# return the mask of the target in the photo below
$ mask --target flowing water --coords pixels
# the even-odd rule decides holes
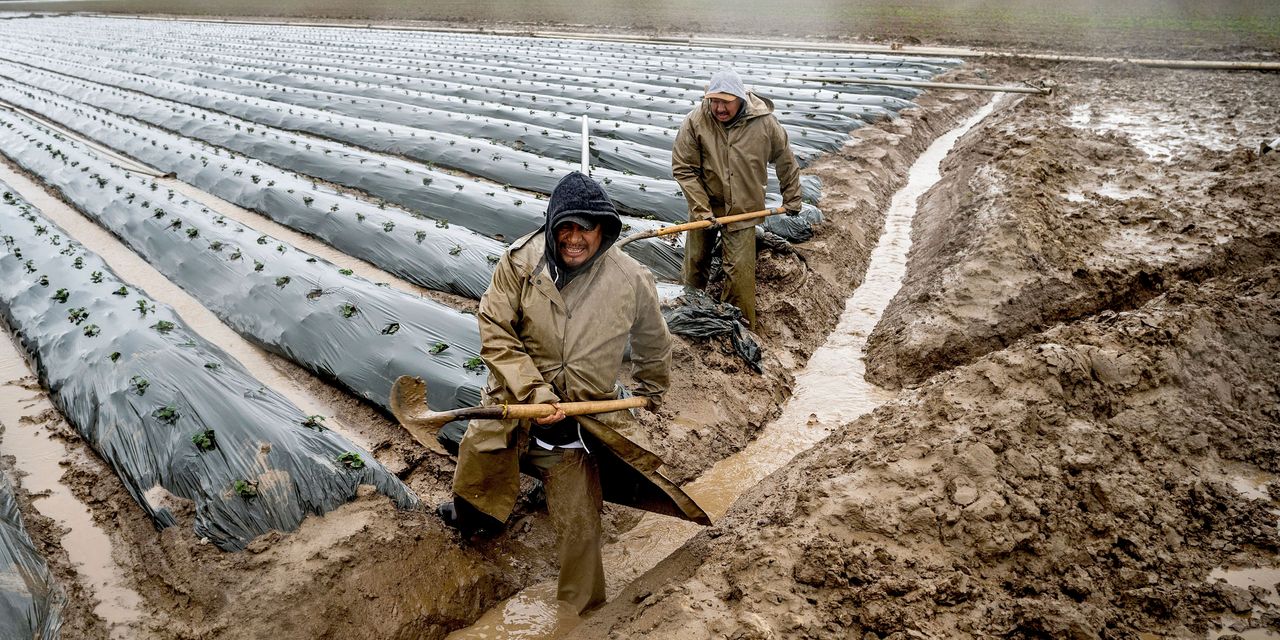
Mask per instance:
[[[863,361],[865,341],[898,289],[905,274],[912,222],[918,198],[940,179],[939,164],[959,138],[995,109],[993,101],[948,133],[936,139],[911,167],[906,185],[893,197],[885,222],[885,230],[871,256],[866,279],[847,302],[839,323],[824,345],[813,353],[805,369],[796,376],[795,391],[778,419],[768,425],[746,449],[722,461],[683,489],[715,519],[723,515],[738,497],[797,454],[813,446],[837,426],[848,423],[894,397],[894,393],[865,382]],[[531,586],[493,608],[472,625],[449,636],[452,640],[557,638],[576,626],[576,617],[556,603],[554,581]],[[646,514],[639,524],[604,549],[604,561],[612,598],[626,585],[672,553],[700,529],[697,525],[667,517]]]

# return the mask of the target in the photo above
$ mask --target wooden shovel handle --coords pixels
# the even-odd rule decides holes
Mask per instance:
[[[759,211],[732,215],[683,223],[629,236],[619,241],[620,246],[636,240],[658,237],[694,230],[708,228],[715,222],[723,225],[781,214],[787,212],[784,206]]]
[[[573,416],[594,414],[648,406],[648,398],[638,396],[629,398],[603,401],[562,402],[558,405],[566,416]],[[506,405],[504,417],[508,419],[531,419],[544,417],[552,415],[556,412],[556,408],[550,404],[526,404],[522,405]]]

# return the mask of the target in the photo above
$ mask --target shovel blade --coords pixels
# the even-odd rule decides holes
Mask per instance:
[[[423,446],[435,452],[448,455],[436,438],[440,425],[426,418],[431,412],[426,403],[427,393],[427,385],[420,377],[400,376],[394,382],[390,394],[389,403],[392,414],[413,439]]]

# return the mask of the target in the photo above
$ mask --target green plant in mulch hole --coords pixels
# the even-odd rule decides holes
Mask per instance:
[[[304,205],[309,207],[314,202],[314,198],[309,196],[304,196],[303,200],[304,204]]]
[[[209,244],[209,248],[213,251],[218,252],[223,248],[224,244],[222,241],[215,241]]]
[[[323,424],[325,417],[320,415],[310,415],[299,424],[304,427],[320,431],[326,430]]]
[[[121,353],[119,352],[112,352],[108,357],[113,363],[117,362],[121,355]]]
[[[384,335],[393,335],[398,332],[400,328],[400,324],[393,322],[384,327],[380,332]]]
[[[211,370],[217,370],[221,368],[221,364],[217,362],[208,362],[204,364],[204,368]]]
[[[339,308],[341,315],[345,318],[350,318],[357,314],[359,311],[357,307],[349,303],[343,303]]]
[[[395,223],[391,221],[386,221],[383,225],[384,232],[390,232],[395,228]]]
[[[183,224],[181,220],[174,219],[170,224],[169,227],[172,229],[176,230],[181,228]]]
[[[159,421],[166,424],[173,425],[180,417],[176,407],[170,405],[166,405],[154,411],[152,415]]]
[[[215,432],[211,428],[192,434],[191,441],[199,451],[206,452],[216,449]]]
[[[27,260],[24,264],[24,268],[27,273],[35,273],[37,270],[34,264],[33,260]]]
[[[167,334],[175,328],[175,324],[166,320],[159,320],[156,324],[151,327],[162,334]]]
[[[112,292],[113,295],[122,296],[128,296],[128,291],[126,286],[122,285],[117,289]]]
[[[462,252],[463,248],[461,245],[455,244],[449,251],[450,256],[457,256]]]
[[[278,244],[276,248],[276,250],[280,253],[285,253],[286,251],[286,246],[282,244]]]
[[[40,275],[42,276],[38,279],[38,283],[42,286],[46,287],[49,286],[49,281],[47,275]]]
[[[275,282],[276,286],[282,288],[286,286],[291,280],[290,276],[279,276]]]
[[[268,244],[268,236],[264,235],[260,235],[255,242],[260,245],[264,245]]]
[[[166,214],[165,210],[160,208],[156,208],[153,213],[153,218],[158,219],[163,218]]]
[[[435,222],[435,227],[444,229],[449,227],[449,221],[446,219],[440,219]]]
[[[482,359],[476,355],[467,359],[463,365],[466,370],[476,373],[480,373],[484,371],[485,365]]]
[[[427,233],[420,230],[415,232],[415,238],[417,243],[421,244],[425,240]]]
[[[83,257],[77,257],[73,262],[74,268],[78,269],[82,269],[84,265]]]
[[[264,270],[265,265],[261,262],[254,260],[254,272],[260,272]]]
[[[59,288],[51,298],[61,303],[66,303],[69,297],[69,293],[67,289],[63,288]]]
[[[69,309],[68,316],[68,320],[73,324],[78,325],[90,316],[84,307]]]
[[[487,255],[486,260],[492,265],[496,265],[500,260],[498,256],[492,255]]]
[[[239,260],[242,258],[242,254],[241,250],[237,248],[233,253],[229,255],[229,260]]]
[[[428,186],[432,183],[433,179],[431,178],[423,178],[422,181],[422,185],[424,186]]]
[[[140,315],[145,317],[147,313],[156,311],[154,305],[143,299],[138,299],[134,308],[140,312]]]
[[[100,328],[95,324],[90,324],[83,329],[83,334],[87,337],[94,337],[100,334]]]
[[[242,498],[249,499],[256,497],[258,494],[258,483],[254,481],[236,480],[232,486],[234,492]]]
[[[443,352],[449,348],[449,345],[442,342],[435,342],[429,350],[429,354],[435,355],[439,354]]]
[[[135,392],[140,396],[144,395],[146,390],[150,384],[148,380],[140,376],[133,376],[130,380],[130,385]]]
[[[362,222],[366,219],[365,215],[361,213],[357,213],[356,215],[357,219],[358,222]]]
[[[103,280],[103,273],[99,271],[93,271],[91,274],[91,282],[96,283],[101,283]]]
[[[361,469],[366,465],[358,453],[348,451],[341,454],[337,457],[336,461],[350,469],[356,470]]]

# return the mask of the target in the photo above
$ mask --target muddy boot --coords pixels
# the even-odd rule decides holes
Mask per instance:
[[[436,513],[447,526],[456,530],[464,537],[470,537],[474,535],[489,537],[496,535],[503,529],[503,524],[495,519],[480,511],[462,498],[455,496],[453,501],[440,504],[436,509]]]

